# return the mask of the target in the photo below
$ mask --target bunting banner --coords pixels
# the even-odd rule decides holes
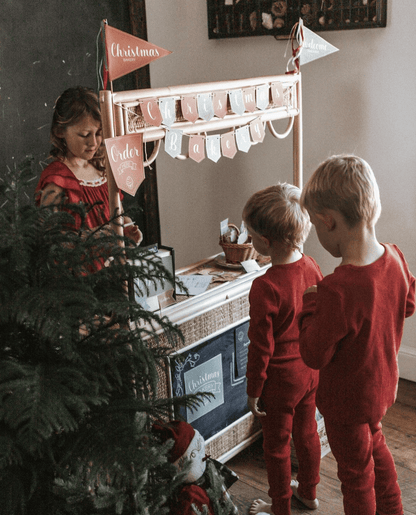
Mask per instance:
[[[172,52],[110,26],[103,20],[106,61],[106,66],[108,70],[109,80],[112,81],[146,65],[155,60],[165,56],[171,54]]]
[[[143,154],[143,134],[131,134],[129,135],[105,139],[104,141],[110,166],[116,183],[119,189],[133,196],[134,196],[145,177],[144,171]]]

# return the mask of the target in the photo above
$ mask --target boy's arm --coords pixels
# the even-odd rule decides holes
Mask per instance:
[[[273,318],[277,317],[278,309],[278,300],[270,287],[264,281],[256,279],[253,283],[249,294],[250,308],[250,322],[248,335],[250,342],[248,349],[248,358],[246,375],[247,379],[247,394],[249,397],[256,398],[260,397],[264,383],[267,377],[267,368],[271,357],[274,351],[274,337]]]
[[[299,318],[299,325],[300,333],[299,337],[300,347],[300,353],[305,364],[314,369],[320,369],[325,367],[332,359],[336,351],[338,344],[347,333],[347,329],[345,321],[345,311],[340,297],[337,292],[331,291],[325,288],[321,284],[318,286],[312,286],[305,291],[303,298],[303,308]]]
[[[406,305],[406,311],[405,316],[408,317],[412,316],[414,314],[415,310],[416,303],[415,302],[415,279],[412,275],[412,278],[408,294]]]

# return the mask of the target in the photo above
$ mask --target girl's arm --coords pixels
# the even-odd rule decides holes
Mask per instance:
[[[61,203],[62,199],[65,195],[64,189],[57,185],[53,183],[48,183],[42,191],[40,201],[40,206],[57,205]]]

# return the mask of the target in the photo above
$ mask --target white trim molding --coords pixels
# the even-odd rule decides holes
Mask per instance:
[[[399,352],[398,360],[399,364],[399,374],[401,378],[416,382],[416,348],[404,345],[401,345]]]

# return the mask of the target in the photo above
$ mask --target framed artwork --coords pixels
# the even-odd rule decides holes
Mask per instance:
[[[353,29],[386,27],[386,10],[387,0],[207,0],[209,39],[271,35],[278,39],[287,39],[295,23],[302,17],[305,26],[315,32],[335,30],[349,30]]]

